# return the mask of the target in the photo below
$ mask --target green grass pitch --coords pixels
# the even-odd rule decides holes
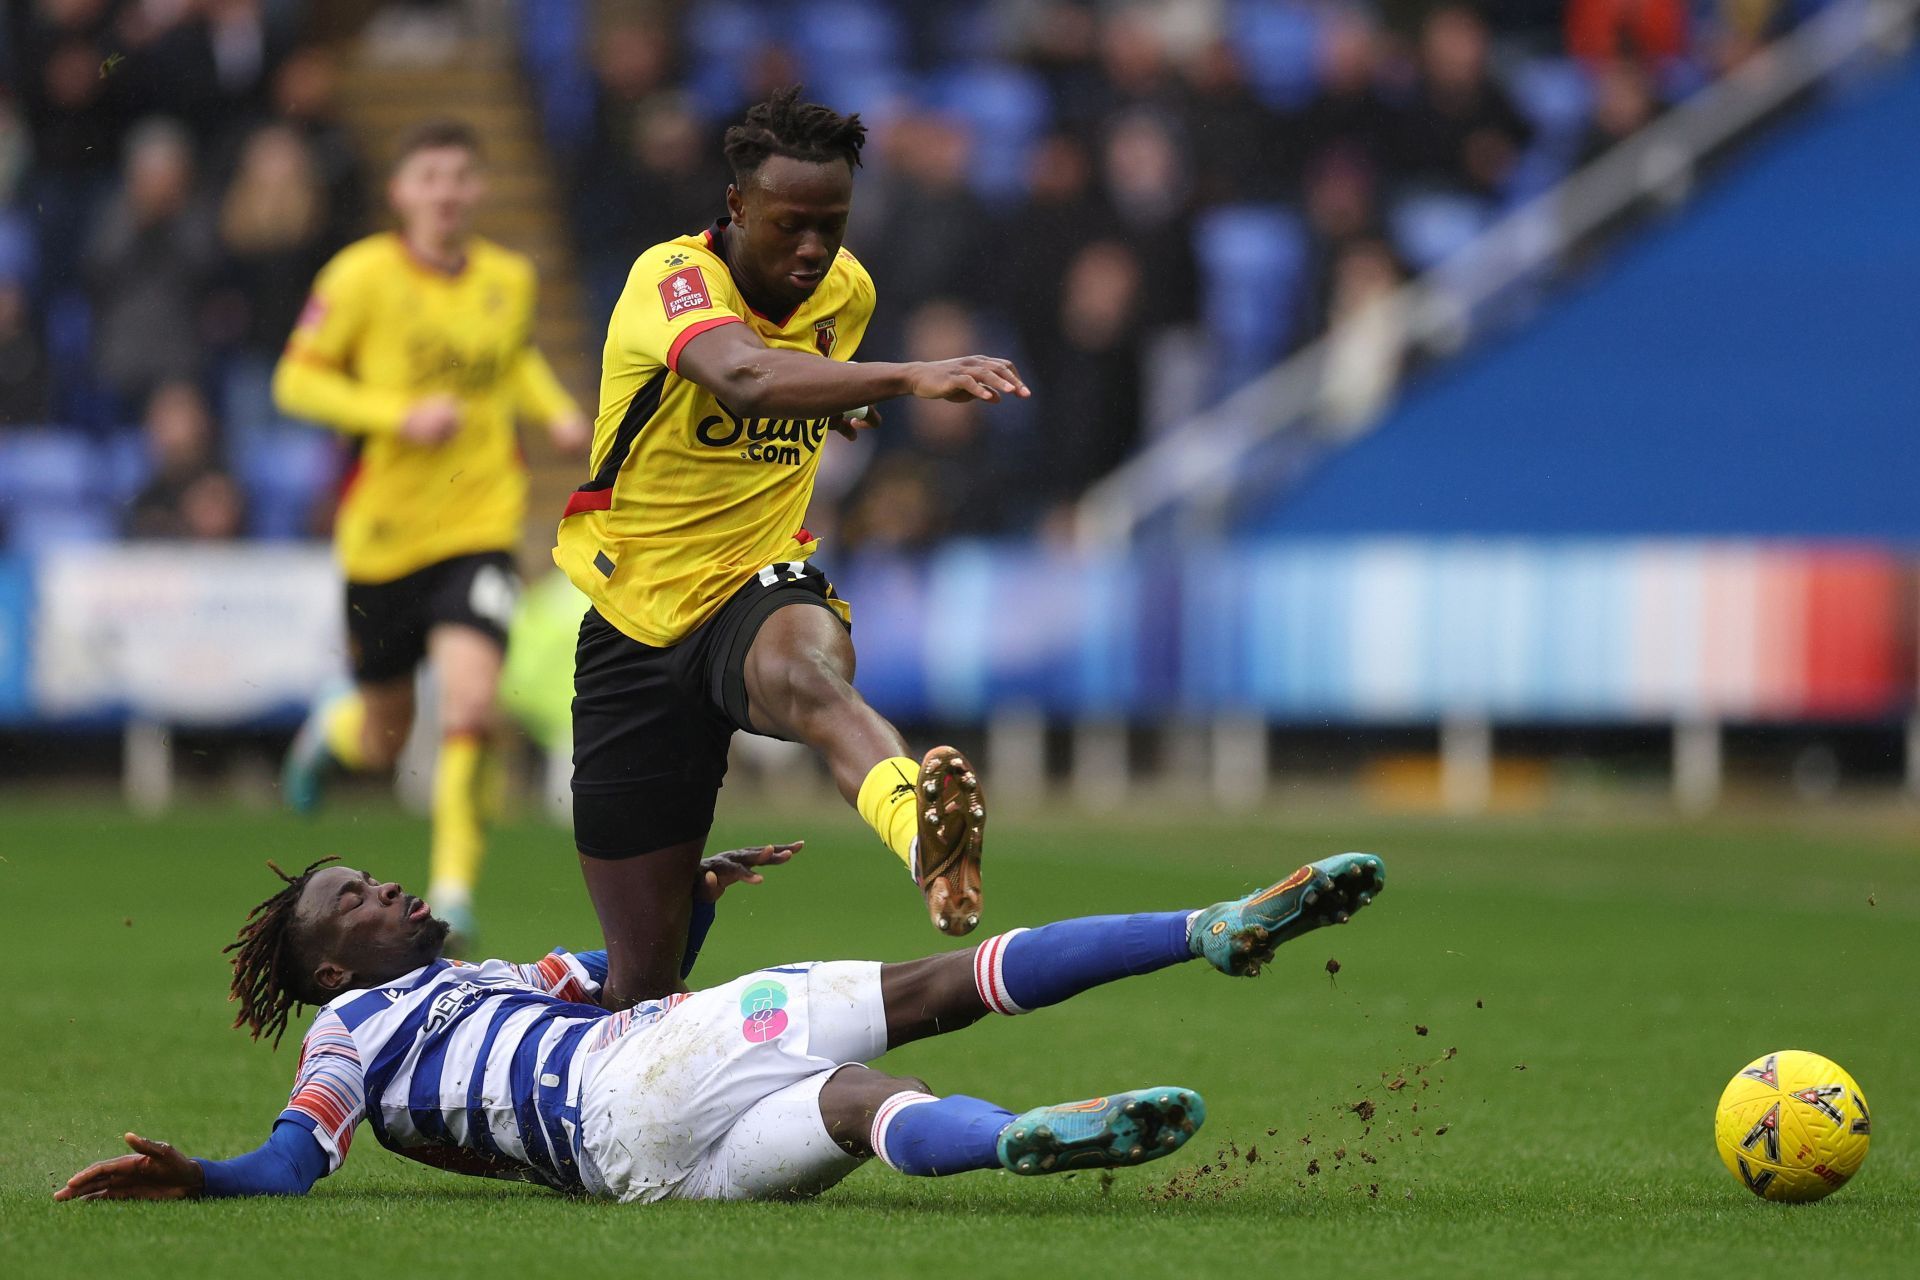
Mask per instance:
[[[1920,1249],[1919,837],[1892,822],[1730,819],[1702,825],[1127,817],[1105,823],[1003,814],[989,836],[989,929],[1085,913],[1204,904],[1274,879],[1305,859],[1352,847],[1386,856],[1389,890],[1351,925],[1303,938],[1255,981],[1232,981],[1195,965],[1106,988],[1052,1011],[1000,1020],[892,1055],[890,1065],[1016,1108],[1158,1082],[1194,1086],[1210,1103],[1208,1128],[1178,1157],[1115,1177],[905,1179],[869,1165],[816,1204],[616,1206],[435,1172],[389,1155],[363,1132],[346,1167],[304,1201],[54,1206],[50,1189],[132,1128],[199,1154],[231,1155],[258,1143],[283,1100],[296,1049],[271,1053],[229,1029],[220,946],[272,883],[260,863],[332,853],[418,886],[424,865],[421,824],[374,809],[334,813],[316,824],[212,808],[144,823],[100,804],[0,801],[0,935],[8,944],[0,1051],[0,1273],[12,1277],[178,1275],[689,1275],[872,1276],[1319,1274],[1900,1274]],[[844,811],[742,814],[736,801],[715,841],[810,838],[797,864],[729,897],[697,977],[712,982],[762,964],[809,958],[909,958],[941,946],[899,870]],[[1790,1046],[1834,1056],[1860,1080],[1874,1106],[1875,1147],[1857,1180],[1825,1203],[1799,1208],[1758,1202],[1726,1175],[1711,1146],[1711,1108],[1727,1078],[1754,1055]],[[597,940],[565,833],[527,823],[499,834],[481,901],[489,951],[521,959]]]

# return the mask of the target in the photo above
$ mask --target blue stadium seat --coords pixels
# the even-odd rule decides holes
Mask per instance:
[[[55,420],[96,431],[105,431],[124,425],[130,408],[94,376],[92,364],[92,317],[90,303],[79,289],[66,289],[51,294],[44,308],[44,330],[53,395],[52,413]]]
[[[1304,5],[1286,0],[1243,0],[1234,7],[1230,28],[1233,42],[1247,71],[1249,81],[1259,99],[1269,107],[1285,109],[1300,106],[1310,98],[1317,83],[1321,29],[1318,17]]]
[[[520,6],[519,40],[522,57],[528,67],[541,111],[546,138],[552,143],[568,150],[584,143],[592,121],[595,85],[587,53],[591,15],[588,0],[544,0],[539,4]]]
[[[923,59],[932,56],[945,63],[957,64],[998,58],[1019,40],[1013,28],[1018,26],[1019,15],[1004,12],[1004,7],[993,0],[940,0],[940,2],[919,4],[920,55]]]
[[[699,113],[713,121],[739,109],[744,94],[748,65],[763,47],[775,41],[777,33],[765,7],[745,0],[718,0],[701,6],[695,18],[685,23],[682,32],[688,55],[688,73],[682,85]]]
[[[272,539],[300,538],[308,534],[308,521],[317,496],[334,481],[338,465],[334,441],[324,433],[309,428],[285,427],[257,431],[248,439],[237,460],[238,475],[248,499],[249,532],[256,537]]]
[[[120,516],[119,508],[71,503],[37,502],[10,507],[6,514],[8,550],[29,556],[65,544],[109,541],[118,536]]]
[[[1424,271],[1437,265],[1462,248],[1484,229],[1489,220],[1489,211],[1481,201],[1462,195],[1435,193],[1411,196],[1398,202],[1391,211],[1389,225],[1395,248],[1416,271]]]
[[[1031,71],[1001,63],[979,63],[951,69],[932,78],[927,88],[928,106],[963,119],[970,125],[974,140],[971,183],[988,200],[1013,200],[1026,190],[1028,154],[1050,124],[1051,105],[1043,82]]]
[[[52,292],[46,303],[45,334],[49,358],[55,365],[84,369],[89,364],[91,349],[91,308],[83,292],[75,287]]]
[[[1541,135],[1537,144],[1571,152],[1578,144],[1585,131],[1593,106],[1593,87],[1582,65],[1568,59],[1536,58],[1526,60],[1507,81],[1517,104]]]
[[[0,436],[0,501],[23,506],[37,504],[76,504],[93,499],[100,487],[96,456],[92,444],[80,433],[51,428],[42,430],[12,431]]]
[[[18,209],[0,208],[0,281],[10,281],[30,284],[36,278],[39,254],[31,221]]]
[[[1220,391],[1230,390],[1263,371],[1287,353],[1295,333],[1307,250],[1306,238],[1296,218],[1278,205],[1221,206],[1202,214],[1195,227],[1195,251],[1202,277],[1203,317],[1219,351],[1216,373]]]
[[[699,8],[684,25],[682,33],[689,51],[697,61],[716,60],[738,64],[748,59],[763,45],[773,40],[776,34],[765,7],[745,0],[713,0]]]
[[[744,91],[744,78],[735,64],[723,59],[710,58],[693,61],[680,86],[687,96],[691,110],[710,123],[724,119],[740,105]]]
[[[848,72],[899,67],[906,60],[907,46],[905,26],[890,6],[870,0],[817,0],[791,8],[788,24],[790,38],[809,85],[823,84]]]
[[[1668,104],[1677,104],[1692,96],[1712,82],[1714,78],[1711,68],[1699,59],[1684,57],[1665,64],[1657,70],[1656,79],[1659,96]]]
[[[115,435],[95,446],[95,472],[105,495],[105,500],[117,505],[128,504],[147,482],[151,469],[145,441],[138,432],[129,430]]]
[[[1507,182],[1502,203],[1511,207],[1549,190],[1569,172],[1583,140],[1593,106],[1593,86],[1583,66],[1567,59],[1537,58],[1524,62],[1507,81],[1517,104],[1535,128],[1535,137]]]
[[[808,96],[843,113],[858,112],[869,125],[883,121],[894,112],[895,105],[911,99],[914,87],[913,81],[905,74],[889,67],[847,69],[807,85]]]

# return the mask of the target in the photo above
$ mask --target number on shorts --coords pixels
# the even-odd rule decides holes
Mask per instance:
[[[782,581],[789,582],[799,581],[806,567],[805,562],[800,561],[774,563],[762,569],[757,576],[762,584],[769,587],[779,585]]]

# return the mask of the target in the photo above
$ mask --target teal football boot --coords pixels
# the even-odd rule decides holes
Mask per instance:
[[[283,763],[281,783],[284,803],[297,814],[310,815],[319,807],[327,773],[334,763],[326,739],[327,715],[340,699],[352,693],[353,685],[342,682],[331,684],[320,692],[289,748]]]
[[[1280,944],[1325,925],[1346,923],[1352,914],[1369,903],[1384,887],[1384,865],[1378,856],[1361,853],[1343,853],[1302,866],[1284,880],[1253,895],[1212,906],[1198,915],[1188,933],[1192,952],[1230,976],[1255,976]]]
[[[1035,1108],[1010,1121],[997,1140],[997,1153],[1002,1166],[1015,1174],[1032,1175],[1140,1165],[1178,1151],[1205,1121],[1205,1105],[1199,1094],[1184,1088],[1165,1086],[1129,1091],[1095,1099]]]

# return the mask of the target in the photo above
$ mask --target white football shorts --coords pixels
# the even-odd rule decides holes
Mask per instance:
[[[869,1062],[886,1052],[886,1026],[878,962],[803,963],[766,969],[688,996],[655,1020],[636,1024],[585,1063],[581,1096],[582,1178],[593,1193],[625,1201],[792,1198],[818,1194],[860,1164],[831,1141],[818,1110],[819,1091],[838,1067]]]

